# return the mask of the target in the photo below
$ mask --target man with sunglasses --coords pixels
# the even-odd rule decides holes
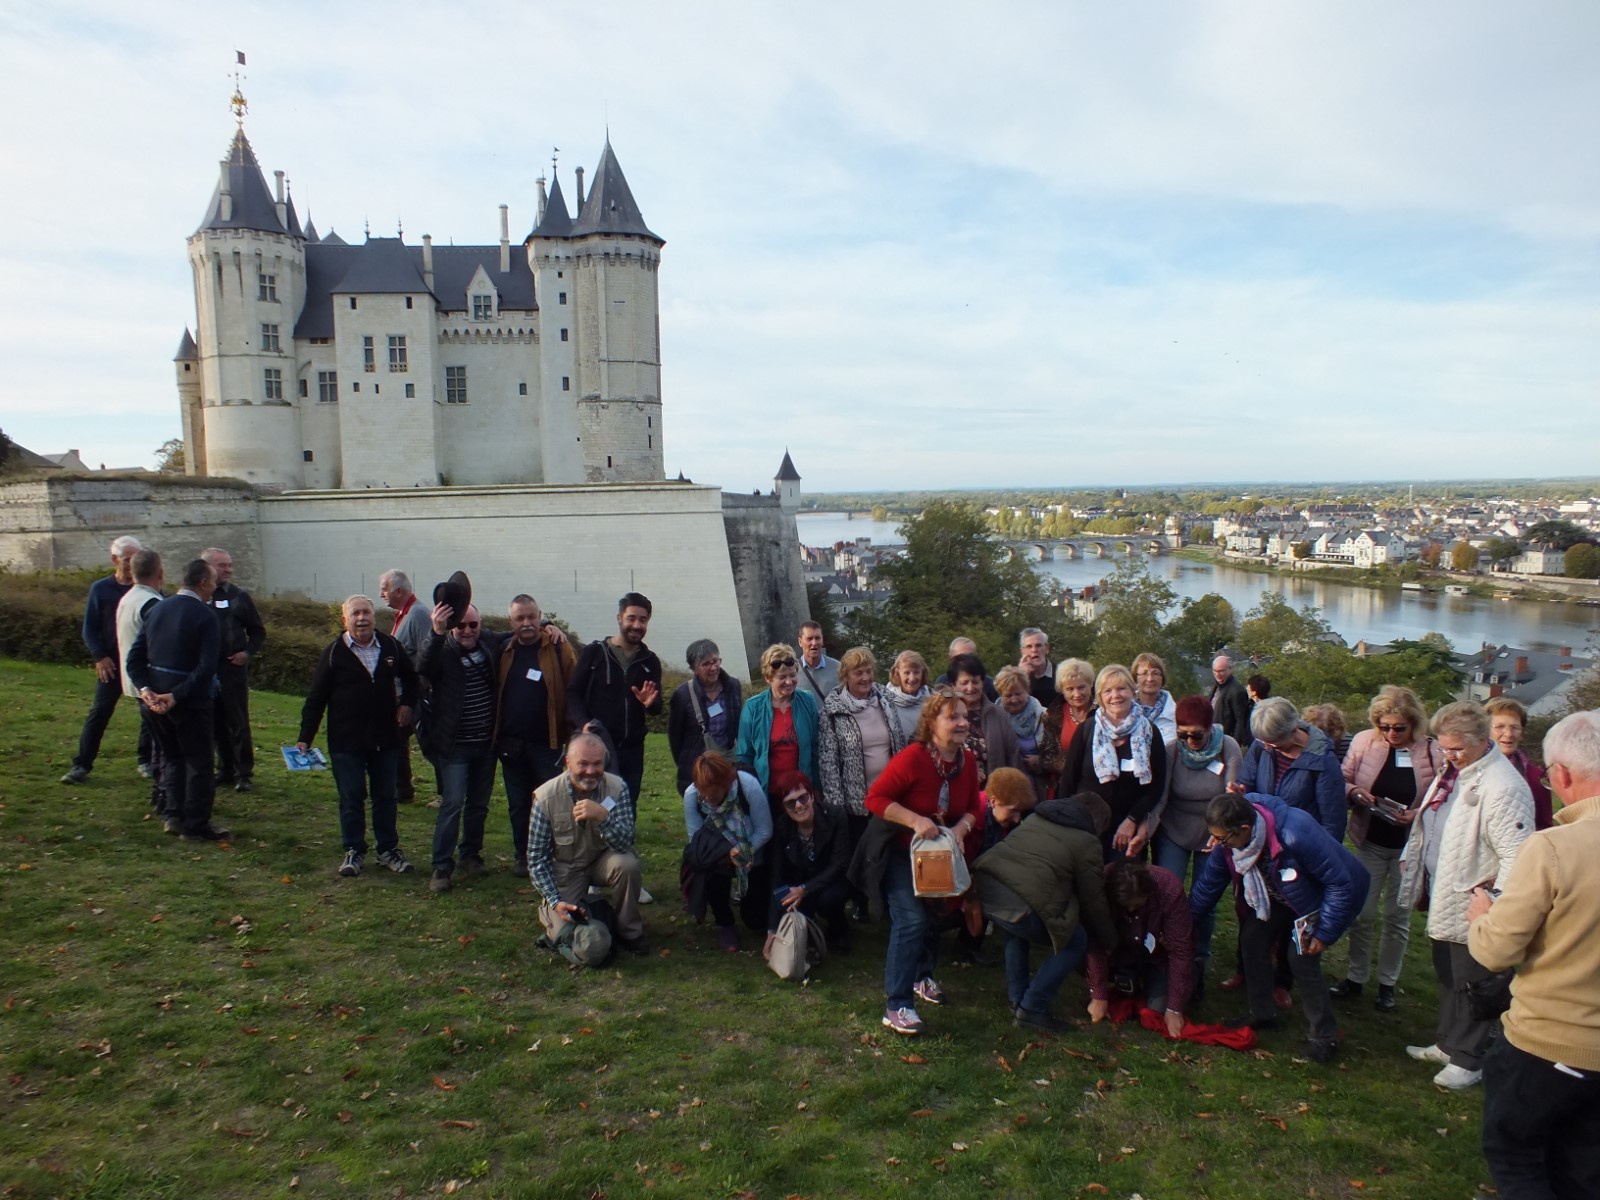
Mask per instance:
[[[432,686],[431,717],[423,734],[423,750],[438,766],[443,791],[433,841],[431,890],[439,894],[451,889],[457,872],[464,876],[484,871],[482,849],[487,812],[495,774],[493,743],[497,698],[495,665],[500,658],[501,638],[482,629],[479,609],[468,603],[458,623],[451,604],[441,601],[430,612],[432,635],[423,648],[417,671]],[[455,853],[459,836],[459,864]]]

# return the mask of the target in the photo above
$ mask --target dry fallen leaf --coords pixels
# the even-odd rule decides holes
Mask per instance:
[[[998,1064],[1002,1070],[1008,1073],[1012,1073],[1013,1069],[1011,1065],[1004,1055],[998,1055]]]
[[[471,1130],[476,1129],[478,1125],[477,1121],[461,1120],[452,1120],[438,1121],[439,1127]]]
[[[913,1065],[924,1065],[926,1060],[921,1056],[917,1054],[909,1054],[900,1057],[902,1062]]]
[[[457,1085],[449,1083],[439,1076],[432,1077],[434,1086],[440,1090],[445,1091],[452,1091],[457,1090]]]
[[[1208,1120],[1216,1119],[1216,1114],[1208,1112],[1199,1112],[1194,1114],[1197,1119]]]
[[[913,1118],[921,1118],[933,1116],[933,1110],[924,1108],[914,1111],[909,1115]]]
[[[966,1143],[957,1141],[951,1144],[953,1150],[959,1152],[964,1152],[968,1149],[968,1145]]]
[[[1088,1183],[1082,1190],[1088,1192],[1095,1192],[1101,1194],[1105,1194],[1109,1191],[1106,1186],[1098,1183]]]
[[[1282,1118],[1263,1115],[1260,1121],[1274,1126],[1283,1132],[1287,1132],[1287,1122]]]
[[[476,935],[461,935],[457,940],[460,945],[465,946],[469,945],[476,940]]]
[[[348,1124],[352,1120],[353,1114],[348,1111],[340,1111],[337,1115],[337,1120],[342,1124]]]

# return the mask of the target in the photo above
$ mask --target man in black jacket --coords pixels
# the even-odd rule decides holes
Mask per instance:
[[[220,636],[217,617],[208,602],[215,586],[215,572],[204,560],[196,558],[185,566],[180,591],[152,607],[129,652],[127,671],[152,717],[152,729],[160,743],[164,786],[168,799],[168,810],[182,835],[191,840],[221,841],[230,833],[212,823],[215,783],[213,764],[213,693]]]
[[[394,638],[376,631],[374,605],[369,597],[355,594],[343,603],[344,632],[322,652],[303,708],[297,748],[304,751],[314,739],[324,711],[328,717],[327,739],[330,763],[339,798],[339,817],[345,854],[338,873],[349,878],[361,874],[367,849],[366,812],[369,781],[378,863],[399,874],[413,869],[399,847],[396,820],[398,751],[403,729],[409,727],[418,689],[418,676],[409,656]]]
[[[79,784],[88,778],[118,700],[124,693],[119,667],[121,660],[118,650],[116,612],[121,599],[133,586],[132,557],[141,550],[141,544],[133,536],[121,536],[109,544],[113,574],[96,581],[89,590],[82,628],[82,637],[96,670],[97,682],[92,704],[81,731],[79,745],[69,770],[60,778],[62,783]],[[141,725],[138,760],[141,773],[148,775],[151,756],[148,736]]]
[[[228,551],[214,547],[202,552],[201,557],[213,567],[218,582],[210,602],[219,619],[220,643],[217,671],[218,687],[214,722],[218,767],[217,786],[233,785],[239,793],[251,791],[254,762],[253,744],[250,726],[248,660],[259,651],[265,640],[265,628],[249,594],[232,583],[233,561]]]
[[[660,712],[662,667],[658,658],[643,642],[652,613],[651,601],[640,593],[630,592],[621,597],[617,616],[618,634],[586,646],[575,667],[567,691],[567,711],[573,730],[586,729],[604,736],[617,756],[617,773],[627,785],[630,797],[637,806],[644,772],[645,716]]]
[[[1218,655],[1212,663],[1212,672],[1215,682],[1210,697],[1217,723],[1222,725],[1225,733],[1235,739],[1241,749],[1247,748],[1254,739],[1250,729],[1250,715],[1253,706],[1244,686],[1234,677],[1232,661],[1225,655]]]
[[[450,890],[457,870],[457,839],[459,834],[459,866],[462,877],[485,870],[482,852],[486,819],[495,776],[493,740],[497,702],[496,667],[501,651],[500,637],[482,629],[479,609],[469,604],[460,623],[453,628],[454,609],[441,601],[430,612],[432,634],[420,653],[419,674],[430,683],[429,716],[421,735],[422,749],[438,768],[443,792],[433,840],[431,890],[440,893]]]

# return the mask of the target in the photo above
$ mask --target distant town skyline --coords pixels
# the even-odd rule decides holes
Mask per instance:
[[[194,307],[183,241],[199,222],[234,125],[227,108],[236,51],[245,51],[246,128],[265,169],[287,171],[298,208],[324,232],[495,242],[500,202],[510,205],[514,240],[531,228],[537,177],[592,169],[608,131],[646,219],[666,241],[660,277],[665,470],[738,491],[767,486],[787,445],[809,492],[1025,487],[1010,480],[1095,475],[1106,488],[1264,486],[1194,481],[1205,474],[1348,483],[1582,475],[1600,451],[1600,159],[1585,152],[1600,103],[1600,6],[1560,0],[1521,10],[1482,0],[1326,6],[1156,0],[1135,10],[1072,1],[969,11],[893,1],[845,10],[774,11],[730,1],[509,10],[439,19],[438,10],[408,3],[223,9],[182,0],[133,10],[98,0],[6,8],[0,95],[16,119],[0,135],[11,177],[1,196],[0,350],[8,362],[0,429],[41,454],[76,448],[91,465],[144,466],[179,427],[171,359]],[[517,69],[492,70],[492,49],[516,48]]]

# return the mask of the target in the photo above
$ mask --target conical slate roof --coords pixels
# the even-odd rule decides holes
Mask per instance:
[[[177,352],[174,357],[174,362],[197,361],[199,357],[197,345],[192,336],[190,330],[186,327]]]
[[[561,189],[559,177],[555,177],[547,200],[544,216],[529,237],[552,238],[569,237],[574,226]]]
[[[775,480],[782,482],[792,481],[797,482],[801,479],[792,461],[789,451],[786,449]]]
[[[241,127],[236,134],[225,162],[232,201],[231,215],[225,220],[221,215],[222,186],[219,181],[198,231],[208,230],[247,229],[278,233],[288,232],[278,218],[274,201],[252,149]]]
[[[288,232],[294,236],[300,237],[304,236],[291,195],[286,198],[286,216]]]
[[[308,216],[305,224],[304,233],[304,237],[308,243],[317,243],[320,239],[308,208]]]
[[[579,237],[592,234],[622,234],[642,236],[661,244],[663,240],[646,226],[608,138],[594,173],[594,179],[589,195],[583,200],[580,214],[573,226],[572,235]]]
[[[336,245],[343,246],[349,244],[335,231],[330,228],[329,234],[318,239],[321,244]]]

